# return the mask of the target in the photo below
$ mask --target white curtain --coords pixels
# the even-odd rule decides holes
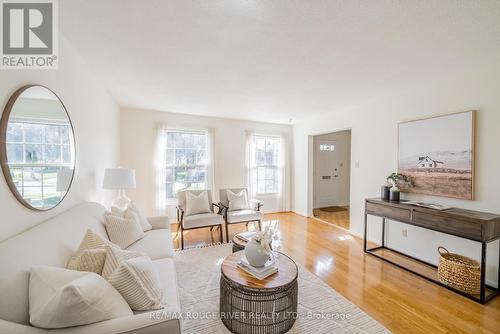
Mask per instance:
[[[154,166],[155,178],[156,210],[156,214],[161,215],[165,215],[166,213],[168,203],[166,197],[166,142],[167,128],[165,124],[156,124],[156,134],[155,149]]]
[[[280,144],[278,164],[278,177],[279,191],[277,197],[273,199],[276,201],[276,211],[290,211],[291,207],[290,174],[290,164],[289,149],[290,147],[288,135],[286,134],[266,133],[250,131],[246,131],[246,186],[251,197],[256,197],[257,193],[255,178],[255,150],[256,152],[255,142],[253,136],[256,135],[271,136],[280,138]],[[269,200],[273,200],[271,197]]]

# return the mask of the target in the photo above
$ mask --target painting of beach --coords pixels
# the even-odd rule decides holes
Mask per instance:
[[[474,136],[475,111],[465,112],[400,123],[398,127],[399,143],[398,172],[412,177],[413,187],[403,186],[401,191],[414,193],[463,199],[472,200],[474,196],[473,182],[474,168]]]

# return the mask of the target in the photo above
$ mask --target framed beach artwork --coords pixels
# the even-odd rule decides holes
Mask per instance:
[[[402,191],[406,192],[470,200],[474,199],[474,132],[476,111],[463,112],[417,120],[399,123],[398,128],[399,145],[398,160],[398,169],[399,173],[410,176],[414,183],[412,187],[402,186]]]

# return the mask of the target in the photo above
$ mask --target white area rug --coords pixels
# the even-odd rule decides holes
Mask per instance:
[[[230,333],[216,315],[219,309],[219,292],[220,266],[224,258],[231,253],[232,244],[225,244],[176,252],[175,257],[183,316],[182,325],[183,333]],[[322,281],[299,264],[299,273],[298,318],[289,333],[311,333],[315,334],[330,333],[389,333],[389,331]]]

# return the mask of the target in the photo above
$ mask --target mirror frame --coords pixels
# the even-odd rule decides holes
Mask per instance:
[[[4,109],[0,122],[0,162],[2,171],[9,188],[12,193],[19,202],[25,207],[34,211],[45,212],[54,209],[63,202],[72,186],[76,171],[76,138],[74,129],[71,118],[64,104],[57,94],[46,86],[37,84],[32,84],[19,87],[10,97]],[[73,174],[67,191],[58,203],[52,207],[44,209],[34,207],[27,202],[18,191],[16,185],[13,183],[7,157],[7,141],[6,139],[9,120],[13,107],[21,94],[28,89],[33,87],[41,87],[46,89],[56,96],[63,108],[68,118],[72,133],[74,148],[75,160],[75,164],[73,167]]]

